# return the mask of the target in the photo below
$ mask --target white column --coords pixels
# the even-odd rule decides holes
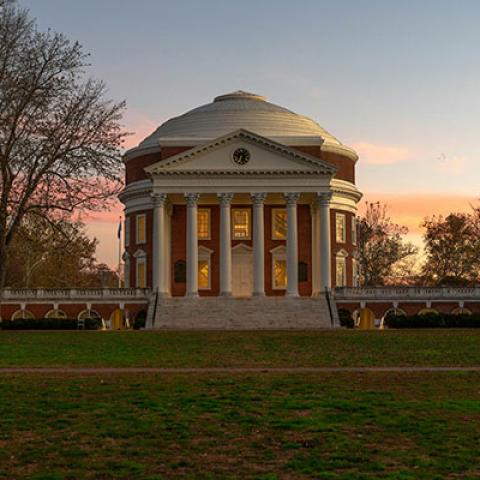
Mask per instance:
[[[311,247],[312,261],[312,296],[318,296],[320,291],[320,282],[319,241],[319,211],[318,206],[315,200],[311,205],[311,211],[312,239]]]
[[[289,192],[289,193],[284,194],[287,206],[287,290],[286,295],[292,297],[298,296],[298,242],[297,207],[297,203],[300,193]]]
[[[231,234],[231,202],[234,195],[230,193],[222,193],[217,195],[220,201],[220,296],[232,296],[232,257]]]
[[[327,288],[331,288],[331,252],[330,229],[330,202],[332,195],[331,191],[326,193],[318,193],[319,222],[320,224],[319,240],[320,262],[320,288],[322,292]]]
[[[166,293],[165,274],[165,260],[164,256],[165,246],[165,205],[167,198],[167,194],[163,193],[152,193],[153,211],[153,249],[152,253],[153,287],[154,290],[158,291],[159,295],[163,295]]]
[[[252,193],[251,197],[253,205],[253,259],[254,267],[253,290],[253,296],[265,296],[265,291],[264,258],[264,250],[265,246],[264,235],[264,201],[266,197],[266,193]]]
[[[187,247],[186,257],[187,263],[187,273],[186,296],[189,297],[198,297],[198,238],[197,225],[198,221],[197,216],[197,202],[200,194],[192,193],[187,193],[185,196],[187,204],[187,237],[186,241]]]

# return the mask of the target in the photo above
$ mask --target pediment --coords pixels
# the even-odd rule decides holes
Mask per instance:
[[[147,172],[153,175],[186,174],[199,174],[203,173],[218,174],[256,174],[260,173],[279,174],[296,173],[334,175],[336,171],[335,167],[325,161],[275,142],[251,132],[244,130],[238,130],[229,134],[156,163],[146,168]]]

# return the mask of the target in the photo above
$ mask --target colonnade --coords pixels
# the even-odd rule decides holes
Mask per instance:
[[[314,283],[313,297],[331,286],[330,208],[331,192],[317,193],[314,201],[312,229],[313,275],[319,279]],[[153,288],[162,296],[168,295],[168,270],[165,265],[167,243],[165,223],[167,194],[163,193],[152,193],[153,205]],[[266,192],[255,192],[250,195],[253,209],[252,231],[253,247],[253,296],[265,296],[265,248],[264,207]],[[234,193],[218,193],[220,208],[220,296],[232,296],[232,264],[231,205]],[[198,193],[185,193],[187,215],[186,224],[186,297],[198,297],[198,241],[197,218]],[[287,287],[286,296],[298,297],[298,235],[297,204],[301,193],[288,191],[284,195],[287,212],[287,237],[286,241],[287,261]]]

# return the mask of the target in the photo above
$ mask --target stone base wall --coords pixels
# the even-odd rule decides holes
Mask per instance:
[[[328,305],[324,296],[313,298],[260,297],[244,298],[207,297],[193,298],[158,298],[153,321],[147,321],[147,328],[196,330],[200,329],[225,330],[278,330],[323,329],[332,328]]]

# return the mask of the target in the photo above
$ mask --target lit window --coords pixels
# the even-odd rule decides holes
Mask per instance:
[[[202,290],[207,290],[211,288],[211,275],[210,277],[211,269],[211,255],[214,251],[204,246],[199,246],[198,251],[198,288]]]
[[[67,314],[63,311],[58,309],[53,309],[46,313],[45,318],[54,319],[65,319],[67,318]]]
[[[351,224],[352,232],[352,244],[355,245],[357,244],[357,223],[355,215],[354,217],[353,215]]]
[[[352,261],[352,282],[354,287],[358,287],[359,282],[358,275],[358,264],[357,260],[353,258]]]
[[[128,217],[125,219],[124,226],[125,230],[124,235],[124,239],[125,247],[129,246],[130,240],[130,217]]]
[[[283,208],[273,208],[272,211],[272,239],[277,240],[282,240],[286,239],[287,233],[287,210]]]
[[[336,261],[336,286],[338,287],[342,287],[346,286],[346,258],[342,256],[337,256]]]
[[[207,260],[199,260],[198,265],[198,288],[201,289],[209,289],[209,261]]]
[[[337,213],[336,216],[336,241],[339,243],[345,243],[346,241],[346,218],[344,214]]]
[[[250,209],[232,209],[232,235],[234,240],[250,239]]]
[[[198,223],[197,226],[198,240],[210,240],[210,209],[204,208],[199,208],[197,212],[197,219]]]
[[[145,288],[146,286],[146,263],[144,258],[139,258],[136,263],[137,267],[136,276],[136,287],[139,288]]]
[[[286,260],[274,260],[274,289],[285,289],[287,286],[287,269]]]
[[[136,243],[139,244],[146,243],[146,214],[136,215]]]

